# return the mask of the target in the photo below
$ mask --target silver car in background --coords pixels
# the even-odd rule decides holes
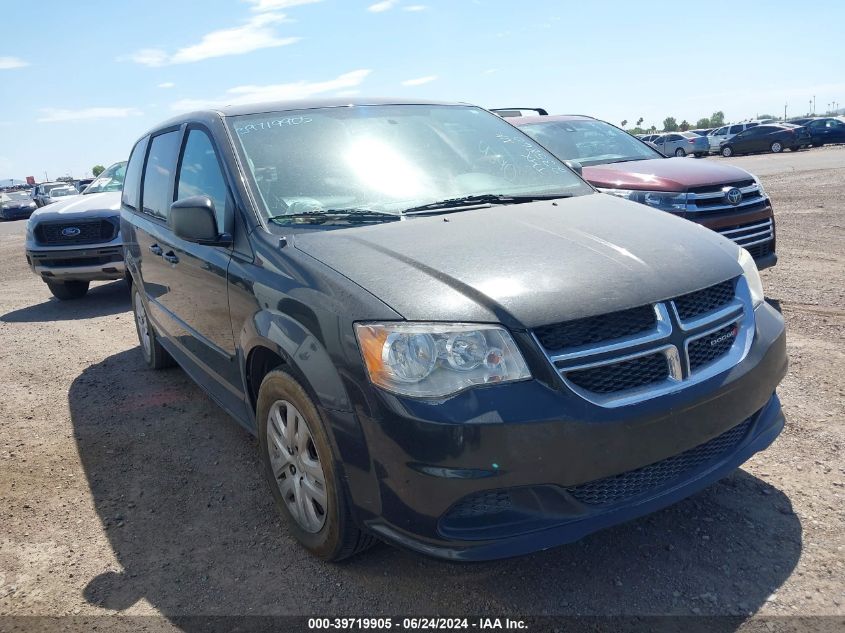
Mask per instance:
[[[700,136],[691,132],[672,132],[661,135],[650,141],[650,144],[663,154],[667,156],[671,156],[682,157],[688,155],[694,155],[698,157],[704,156],[708,154],[710,150],[710,144],[707,137]]]

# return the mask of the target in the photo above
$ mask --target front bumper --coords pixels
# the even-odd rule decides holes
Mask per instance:
[[[81,245],[71,248],[66,247],[60,248],[27,247],[26,253],[27,261],[33,272],[45,281],[85,281],[122,279],[125,274],[122,242],[119,237],[106,244]]]
[[[5,207],[0,210],[0,219],[7,220],[12,220],[29,218],[36,209],[36,207],[25,206],[23,207]]]
[[[571,542],[592,532],[646,514],[684,498],[724,476],[771,443],[783,427],[784,419],[774,390],[787,370],[783,318],[766,303],[757,308],[755,340],[746,358],[730,370],[682,391],[624,407],[609,409],[586,402],[555,381],[544,378],[465,392],[441,404],[413,401],[373,390],[372,396],[357,404],[355,415],[326,411],[346,467],[346,479],[358,522],[386,540],[432,556],[463,561],[510,557]],[[652,486],[598,505],[583,501],[577,492],[585,486],[641,471],[647,466],[673,462],[677,457],[717,443],[721,450],[707,453],[708,458]],[[348,442],[349,430],[358,423],[364,432],[369,463]],[[730,444],[721,441],[734,430]]]

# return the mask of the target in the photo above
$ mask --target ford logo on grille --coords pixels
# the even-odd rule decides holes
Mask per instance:
[[[77,227],[65,227],[61,232],[62,236],[67,237],[75,237],[81,234],[81,230]]]
[[[739,189],[734,187],[728,190],[725,195],[728,202],[733,205],[736,205],[740,203],[742,199],[742,193]]]

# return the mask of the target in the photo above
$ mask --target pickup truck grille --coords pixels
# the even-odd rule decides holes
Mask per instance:
[[[102,243],[111,241],[115,238],[118,230],[115,224],[106,219],[93,219],[87,220],[39,223],[34,231],[36,239],[40,244],[55,246]]]
[[[576,393],[594,404],[609,407],[622,406],[673,392],[723,372],[741,361],[748,352],[754,332],[754,313],[747,284],[742,276],[664,301],[627,310],[537,328],[532,333],[565,384]]]

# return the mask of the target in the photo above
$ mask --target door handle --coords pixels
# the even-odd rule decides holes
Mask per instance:
[[[172,264],[176,264],[179,262],[179,258],[172,251],[169,252],[163,255],[163,259],[169,263]]]
[[[149,250],[155,255],[160,256],[164,253],[162,249],[159,245],[154,243],[155,244],[153,244],[149,246]]]

